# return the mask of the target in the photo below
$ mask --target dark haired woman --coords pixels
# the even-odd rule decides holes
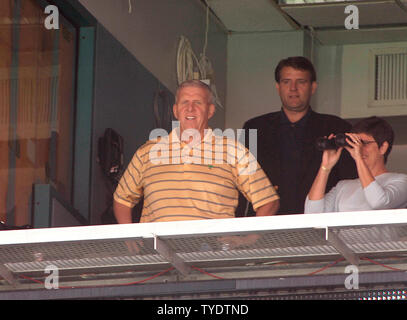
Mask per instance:
[[[360,121],[354,125],[350,133],[346,133],[348,146],[342,147],[335,150],[324,150],[320,168],[305,201],[305,213],[311,213],[377,210],[407,208],[407,175],[389,172],[386,168],[387,158],[392,148],[394,134],[390,125],[383,119],[376,117],[371,117]],[[355,161],[359,178],[357,179],[339,181],[335,187],[325,194],[325,188],[331,170],[338,160],[344,147]],[[328,138],[332,139],[335,135],[331,134]]]

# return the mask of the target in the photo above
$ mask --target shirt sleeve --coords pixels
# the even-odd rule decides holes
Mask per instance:
[[[377,210],[384,209],[393,209],[400,208],[403,204],[407,203],[407,175],[401,175],[398,177],[394,177],[387,182],[383,186],[376,180],[371,183],[364,189],[364,193],[367,201],[372,208]]]
[[[340,181],[338,184],[327,193],[326,193],[322,199],[318,200],[310,200],[307,194],[304,207],[304,213],[324,213],[338,211],[335,207],[336,199],[339,187]]]
[[[119,181],[119,182],[113,196],[114,200],[128,207],[133,208],[140,200],[143,194],[142,181],[143,163],[141,159],[140,148],[134,155],[132,159],[124,173]]]
[[[323,198],[319,200],[310,200],[308,196],[308,194],[305,201],[304,209],[304,213],[306,214],[313,213],[320,213],[324,212],[324,207],[325,199]]]
[[[253,155],[245,148],[240,150],[244,154],[241,153],[235,169],[236,184],[238,188],[248,201],[250,201],[255,211],[262,206],[268,203],[279,199],[279,196],[266,175]]]

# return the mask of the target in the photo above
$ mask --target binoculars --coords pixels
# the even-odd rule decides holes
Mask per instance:
[[[330,149],[337,149],[340,147],[349,146],[349,145],[346,141],[346,135],[343,133],[338,133],[334,138],[330,139],[323,137],[318,138],[316,141],[316,146],[319,151],[322,151]]]

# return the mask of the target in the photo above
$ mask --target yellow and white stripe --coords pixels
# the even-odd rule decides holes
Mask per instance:
[[[180,142],[176,130],[172,131],[169,136],[149,141],[138,149],[122,177],[114,194],[114,200],[131,208],[144,196],[144,205],[140,222],[168,221],[200,219],[233,218],[238,202],[238,189],[242,192],[249,201],[251,201],[255,210],[265,204],[279,198],[274,188],[254,158],[249,159],[249,152],[239,142],[223,137],[215,137],[210,128],[201,142],[193,146]]]

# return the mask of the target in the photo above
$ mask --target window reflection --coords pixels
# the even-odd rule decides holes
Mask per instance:
[[[46,15],[37,0],[18,0],[14,1],[0,1],[0,149],[0,219],[11,225],[31,224],[31,206],[33,183],[51,183],[66,200],[71,201],[72,165],[72,139],[73,125],[76,36],[76,30],[60,20],[60,30],[48,30],[43,26]]]

